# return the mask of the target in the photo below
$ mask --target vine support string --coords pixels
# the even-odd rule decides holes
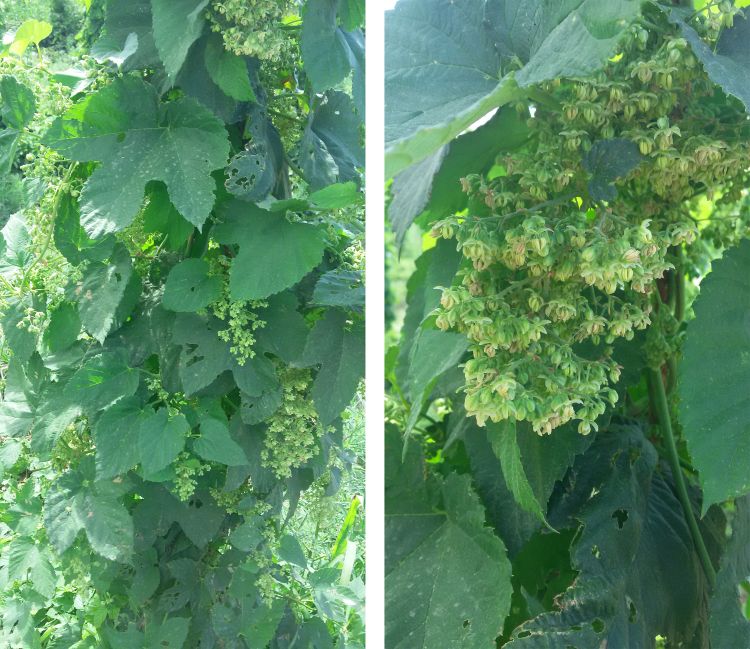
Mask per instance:
[[[659,371],[649,367],[648,374],[649,383],[653,391],[655,408],[658,421],[667,450],[670,468],[673,475],[678,496],[703,568],[711,588],[715,588],[716,580],[716,573],[710,558],[689,498],[685,481],[681,469],[679,456],[672,428],[666,392],[660,369]]]

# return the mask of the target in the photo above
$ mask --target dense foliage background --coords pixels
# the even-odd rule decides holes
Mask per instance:
[[[255,2],[180,0],[26,0],[0,3],[0,22],[5,35],[0,53],[0,388],[0,646],[12,648],[351,648],[364,647],[363,476],[363,409],[360,386],[364,362],[363,214],[364,6],[360,0],[266,0]]]
[[[393,241],[387,260],[391,348],[387,353],[386,512],[386,642],[388,649],[514,647],[529,649],[575,649],[679,647],[724,649],[750,646],[747,597],[750,568],[750,415],[746,393],[750,379],[750,251],[748,224],[750,18],[742,11],[747,2],[517,2],[513,0],[401,0],[386,18],[386,162]]]

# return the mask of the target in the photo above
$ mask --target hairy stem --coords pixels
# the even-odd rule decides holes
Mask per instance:
[[[702,536],[689,498],[672,429],[666,393],[660,370],[649,368],[648,373],[649,385],[651,386],[655,398],[654,403],[656,413],[668,454],[669,463],[673,475],[678,496],[704,571],[711,587],[714,588],[716,583],[716,574],[712,564]]]

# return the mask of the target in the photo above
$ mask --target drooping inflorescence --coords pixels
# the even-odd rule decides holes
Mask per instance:
[[[655,320],[653,294],[673,269],[683,248],[690,259],[692,244],[710,233],[716,247],[726,246],[739,236],[738,216],[724,224],[697,220],[692,211],[702,196],[719,197],[729,206],[740,201],[750,162],[745,111],[738,101],[727,101],[706,74],[677,28],[659,16],[665,27],[657,33],[635,24],[622,42],[620,52],[592,77],[546,83],[534,89],[534,103],[519,102],[517,110],[528,117],[529,139],[520,149],[498,155],[493,173],[469,175],[461,181],[469,199],[469,210],[433,224],[432,236],[455,240],[465,260],[451,286],[444,287],[436,325],[467,334],[472,358],[464,365],[466,412],[480,423],[510,418],[528,421],[542,435],[569,421],[579,420],[578,429],[584,435],[597,426],[596,419],[619,398],[613,388],[622,372],[611,347],[619,339],[630,340]],[[598,172],[585,160],[594,145],[612,146],[609,156],[619,155],[615,145],[626,147],[640,158],[635,168],[617,181],[617,195],[601,197],[588,182]],[[704,37],[716,38],[720,25],[731,19],[734,9],[703,24]]]

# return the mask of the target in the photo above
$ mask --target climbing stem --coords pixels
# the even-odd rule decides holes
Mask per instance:
[[[674,316],[678,323],[683,323],[685,312],[685,280],[684,255],[682,248],[678,248],[677,257],[677,261],[675,271],[675,291]]]
[[[673,433],[664,383],[660,371],[649,368],[648,373],[649,382],[654,396],[654,405],[666,448],[671,470],[673,475],[678,496],[703,568],[711,587],[714,588],[716,581],[716,574],[712,564],[697,522],[688,494]]]

